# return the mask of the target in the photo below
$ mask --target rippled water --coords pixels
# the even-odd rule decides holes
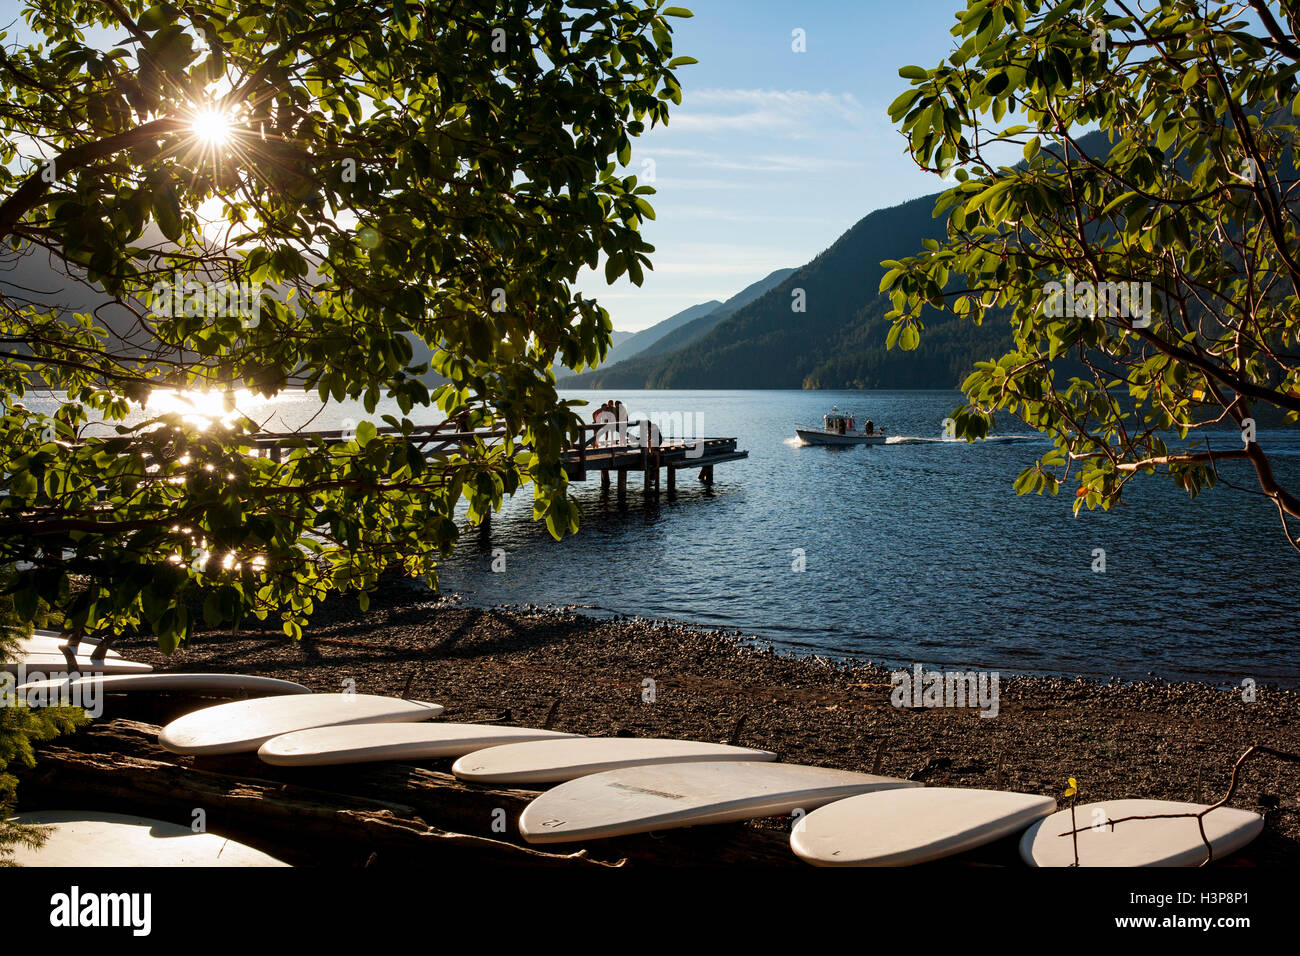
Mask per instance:
[[[973,445],[941,440],[942,421],[962,400],[956,391],[567,392],[567,397],[623,400],[634,417],[681,415],[704,435],[737,437],[750,458],[717,466],[715,486],[707,490],[682,470],[676,498],[645,499],[635,473],[625,502],[601,492],[598,474],[573,488],[583,512],[581,533],[558,544],[531,517],[531,496],[527,491],[493,519],[490,530],[469,530],[443,573],[443,586],[473,603],[581,604],[598,611],[666,618],[741,630],[801,651],[932,666],[982,666],[1017,672],[1196,678],[1234,684],[1245,678],[1300,684],[1300,636],[1296,621],[1300,557],[1283,538],[1275,510],[1254,491],[1219,487],[1191,503],[1164,478],[1138,479],[1116,511],[1071,513],[1068,489],[1057,498],[1016,497],[1010,483],[1048,444],[1009,422],[997,438]],[[874,421],[895,436],[886,447],[802,447],[792,436],[795,423],[817,422],[834,402]],[[337,427],[356,407],[321,408],[308,398],[240,408],[274,428]],[[1259,440],[1273,453],[1279,478],[1300,485],[1300,437],[1295,430],[1263,430]],[[1223,471],[1244,489],[1255,489],[1252,472],[1238,464]],[[493,549],[505,549],[505,572],[492,572]],[[1106,572],[1092,571],[1098,548],[1105,550]],[[792,569],[801,551],[806,570]]]
[[[468,534],[443,576],[444,588],[464,592],[474,603],[581,603],[604,611],[670,618],[744,630],[801,650],[895,662],[996,667],[1011,671],[1210,679],[1235,683],[1246,677],[1296,683],[1300,633],[1296,620],[1300,558],[1283,539],[1275,511],[1260,496],[1220,486],[1192,504],[1164,478],[1131,485],[1122,508],[1072,517],[1068,490],[1057,497],[1016,497],[1011,482],[1049,443],[1009,422],[1006,435],[975,445],[941,440],[943,419],[962,402],[959,392],[854,392],[734,391],[573,393],[573,397],[624,400],[633,415],[697,415],[705,435],[738,436],[750,459],[718,466],[712,491],[682,471],[676,500],[643,498],[638,474],[630,477],[627,501],[601,493],[598,477],[574,487],[584,513],[580,535],[557,544],[530,520],[529,502],[521,501],[496,518],[489,534]],[[871,418],[895,437],[888,446],[836,448],[798,445],[793,424],[816,421],[834,403]],[[1267,448],[1279,448],[1278,477],[1300,477],[1300,439],[1286,431],[1260,433]],[[491,573],[492,548],[506,549],[506,571]],[[1096,548],[1105,549],[1106,572],[1092,571]],[[803,551],[807,570],[795,572],[796,548]],[[1233,469],[1242,487],[1253,487],[1249,473]]]

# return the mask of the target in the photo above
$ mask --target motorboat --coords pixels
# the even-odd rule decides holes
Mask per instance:
[[[822,426],[796,426],[796,434],[805,444],[836,445],[879,445],[886,443],[886,436],[883,429],[876,428],[871,421],[867,421],[860,427],[853,413],[840,411],[836,405],[829,414],[824,416]]]

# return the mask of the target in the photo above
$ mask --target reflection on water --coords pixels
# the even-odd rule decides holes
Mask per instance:
[[[188,423],[199,428],[206,428],[215,422],[230,424],[244,417],[253,417],[253,413],[264,408],[274,400],[256,395],[246,388],[226,392],[193,390],[155,389],[150,393],[140,417],[152,417],[167,414],[179,414]]]

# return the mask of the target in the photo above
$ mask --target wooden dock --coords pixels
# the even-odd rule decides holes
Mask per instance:
[[[737,438],[727,437],[684,439],[676,438],[662,439],[652,422],[637,420],[618,425],[584,424],[580,430],[580,439],[563,452],[562,463],[570,482],[587,481],[592,472],[599,472],[603,491],[616,483],[619,496],[626,493],[628,473],[639,472],[643,477],[643,493],[657,496],[666,473],[668,494],[675,493],[678,470],[698,469],[697,479],[707,486],[713,483],[715,465],[748,458],[748,451],[738,449]],[[457,430],[447,424],[417,427],[407,438],[428,457],[451,454],[464,445],[482,442],[490,446],[505,440],[504,430]],[[319,440],[330,443],[348,441],[352,436],[341,429],[286,433],[260,433],[251,441],[259,453],[282,461],[286,450]],[[391,436],[401,434],[396,428],[377,428],[378,434]]]
[[[714,481],[714,468],[717,464],[748,458],[748,452],[737,448],[737,438],[712,438],[653,440],[653,430],[649,422],[633,421],[621,429],[598,425],[583,426],[584,440],[575,448],[565,452],[564,465],[570,481],[585,481],[592,471],[600,472],[602,490],[608,490],[615,479],[619,495],[626,493],[629,472],[640,472],[643,477],[643,491],[647,494],[658,494],[662,475],[666,473],[668,494],[675,493],[677,472],[684,469],[698,469],[698,480],[708,486]]]

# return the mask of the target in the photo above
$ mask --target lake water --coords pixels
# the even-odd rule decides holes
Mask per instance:
[[[583,512],[581,533],[558,544],[531,517],[531,495],[526,491],[494,518],[489,531],[468,530],[442,575],[443,588],[474,604],[578,604],[599,612],[665,618],[742,631],[801,652],[939,667],[976,666],[1015,672],[1205,680],[1236,684],[1246,677],[1294,686],[1300,682],[1299,555],[1285,542],[1276,511],[1260,496],[1249,468],[1236,463],[1223,470],[1242,491],[1221,485],[1192,503],[1164,477],[1140,478],[1126,490],[1124,505],[1110,512],[1071,512],[1072,488],[1057,497],[1016,496],[1010,484],[1049,444],[1011,421],[997,438],[972,445],[942,440],[942,422],[963,399],[948,391],[565,392],[565,398],[622,399],[634,417],[681,417],[701,435],[738,437],[749,459],[718,465],[711,490],[683,469],[675,497],[643,498],[639,473],[630,476],[626,501],[601,491],[598,473],[572,488]],[[795,423],[815,423],[835,403],[895,435],[886,447],[801,447],[792,435]],[[338,426],[356,407],[320,407],[307,398],[242,409],[273,428]],[[1260,442],[1273,453],[1279,478],[1300,484],[1300,432],[1261,430]],[[492,572],[494,549],[504,550],[505,571]],[[1105,549],[1105,572],[1094,571],[1096,549]]]
[[[1138,479],[1118,509],[1071,515],[1071,494],[1017,497],[1010,484],[1049,445],[1043,438],[1008,421],[1003,438],[974,444],[941,440],[943,419],[963,401],[959,392],[654,391],[568,394],[598,402],[613,396],[626,403],[633,417],[681,415],[709,436],[737,436],[750,458],[718,466],[711,491],[682,470],[675,500],[643,498],[640,475],[631,475],[626,502],[601,492],[598,476],[573,487],[584,512],[580,534],[557,544],[532,520],[528,500],[496,517],[489,535],[468,534],[443,575],[444,586],[478,603],[579,603],[602,611],[679,619],[754,633],[800,651],[938,666],[984,666],[1013,671],[1208,679],[1236,683],[1245,677],[1296,683],[1300,650],[1300,557],[1283,538],[1276,513],[1261,496],[1220,486],[1192,503],[1165,478]],[[871,418],[896,438],[887,446],[838,448],[799,445],[792,436],[795,423],[816,422],[834,403]],[[1260,434],[1267,448],[1282,447],[1276,466],[1281,478],[1300,477],[1300,436],[1282,430]],[[506,550],[506,571],[491,573],[492,548]],[[1243,488],[1253,487],[1252,475],[1240,467],[1231,470]],[[1097,548],[1105,550],[1105,573],[1093,571]],[[793,570],[801,549],[805,571]]]

